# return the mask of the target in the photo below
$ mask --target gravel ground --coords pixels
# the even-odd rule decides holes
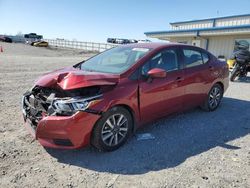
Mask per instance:
[[[21,44],[14,44],[0,43],[4,50],[0,55],[0,183],[0,187],[151,187],[250,187],[250,82],[250,76],[246,79],[230,84],[220,107],[214,112],[209,113],[196,109],[157,121],[137,132],[137,133],[151,133],[156,139],[137,141],[136,136],[132,137],[125,146],[116,151],[107,153],[101,153],[90,147],[78,150],[63,150],[45,149],[36,141],[32,139],[25,127],[22,119],[20,102],[21,96],[26,90],[32,86],[34,80],[42,74],[51,70],[74,64],[92,55],[76,50],[49,49],[33,47]]]

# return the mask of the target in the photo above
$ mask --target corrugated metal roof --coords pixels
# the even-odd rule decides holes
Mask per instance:
[[[192,23],[195,22],[210,21],[212,21],[220,19],[234,18],[239,17],[245,17],[250,16],[250,14],[244,14],[240,15],[235,15],[231,16],[219,17],[212,18],[202,19],[192,20],[188,21],[174,22],[170,23],[171,25],[178,24]]]

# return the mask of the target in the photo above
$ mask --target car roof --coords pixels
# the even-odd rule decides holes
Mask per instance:
[[[189,45],[178,43],[172,43],[156,42],[149,42],[147,43],[137,43],[122,45],[125,46],[126,46],[138,48],[149,48],[154,49],[166,47],[175,46],[191,46]]]

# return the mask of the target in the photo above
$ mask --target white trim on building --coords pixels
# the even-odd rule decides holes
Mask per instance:
[[[234,49],[235,42],[239,39],[244,40],[250,41],[250,14],[240,15],[224,17],[207,19],[181,22],[170,23],[172,29],[168,31],[163,31],[145,32],[146,36],[163,40],[167,40],[173,42],[177,42],[186,43],[192,45],[196,45],[208,50],[215,54],[217,56],[221,55],[229,58]]]

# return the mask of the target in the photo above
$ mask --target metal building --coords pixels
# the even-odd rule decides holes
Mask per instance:
[[[247,41],[250,45],[250,14],[243,15],[239,15],[206,19],[178,22],[170,23],[171,30],[165,31],[161,31],[145,32],[145,36],[153,38],[157,38],[161,40],[167,40],[173,42],[177,42],[181,43],[190,44],[204,48],[211,52],[217,56],[224,56],[225,58],[229,58],[235,47],[238,43],[242,41]]]

